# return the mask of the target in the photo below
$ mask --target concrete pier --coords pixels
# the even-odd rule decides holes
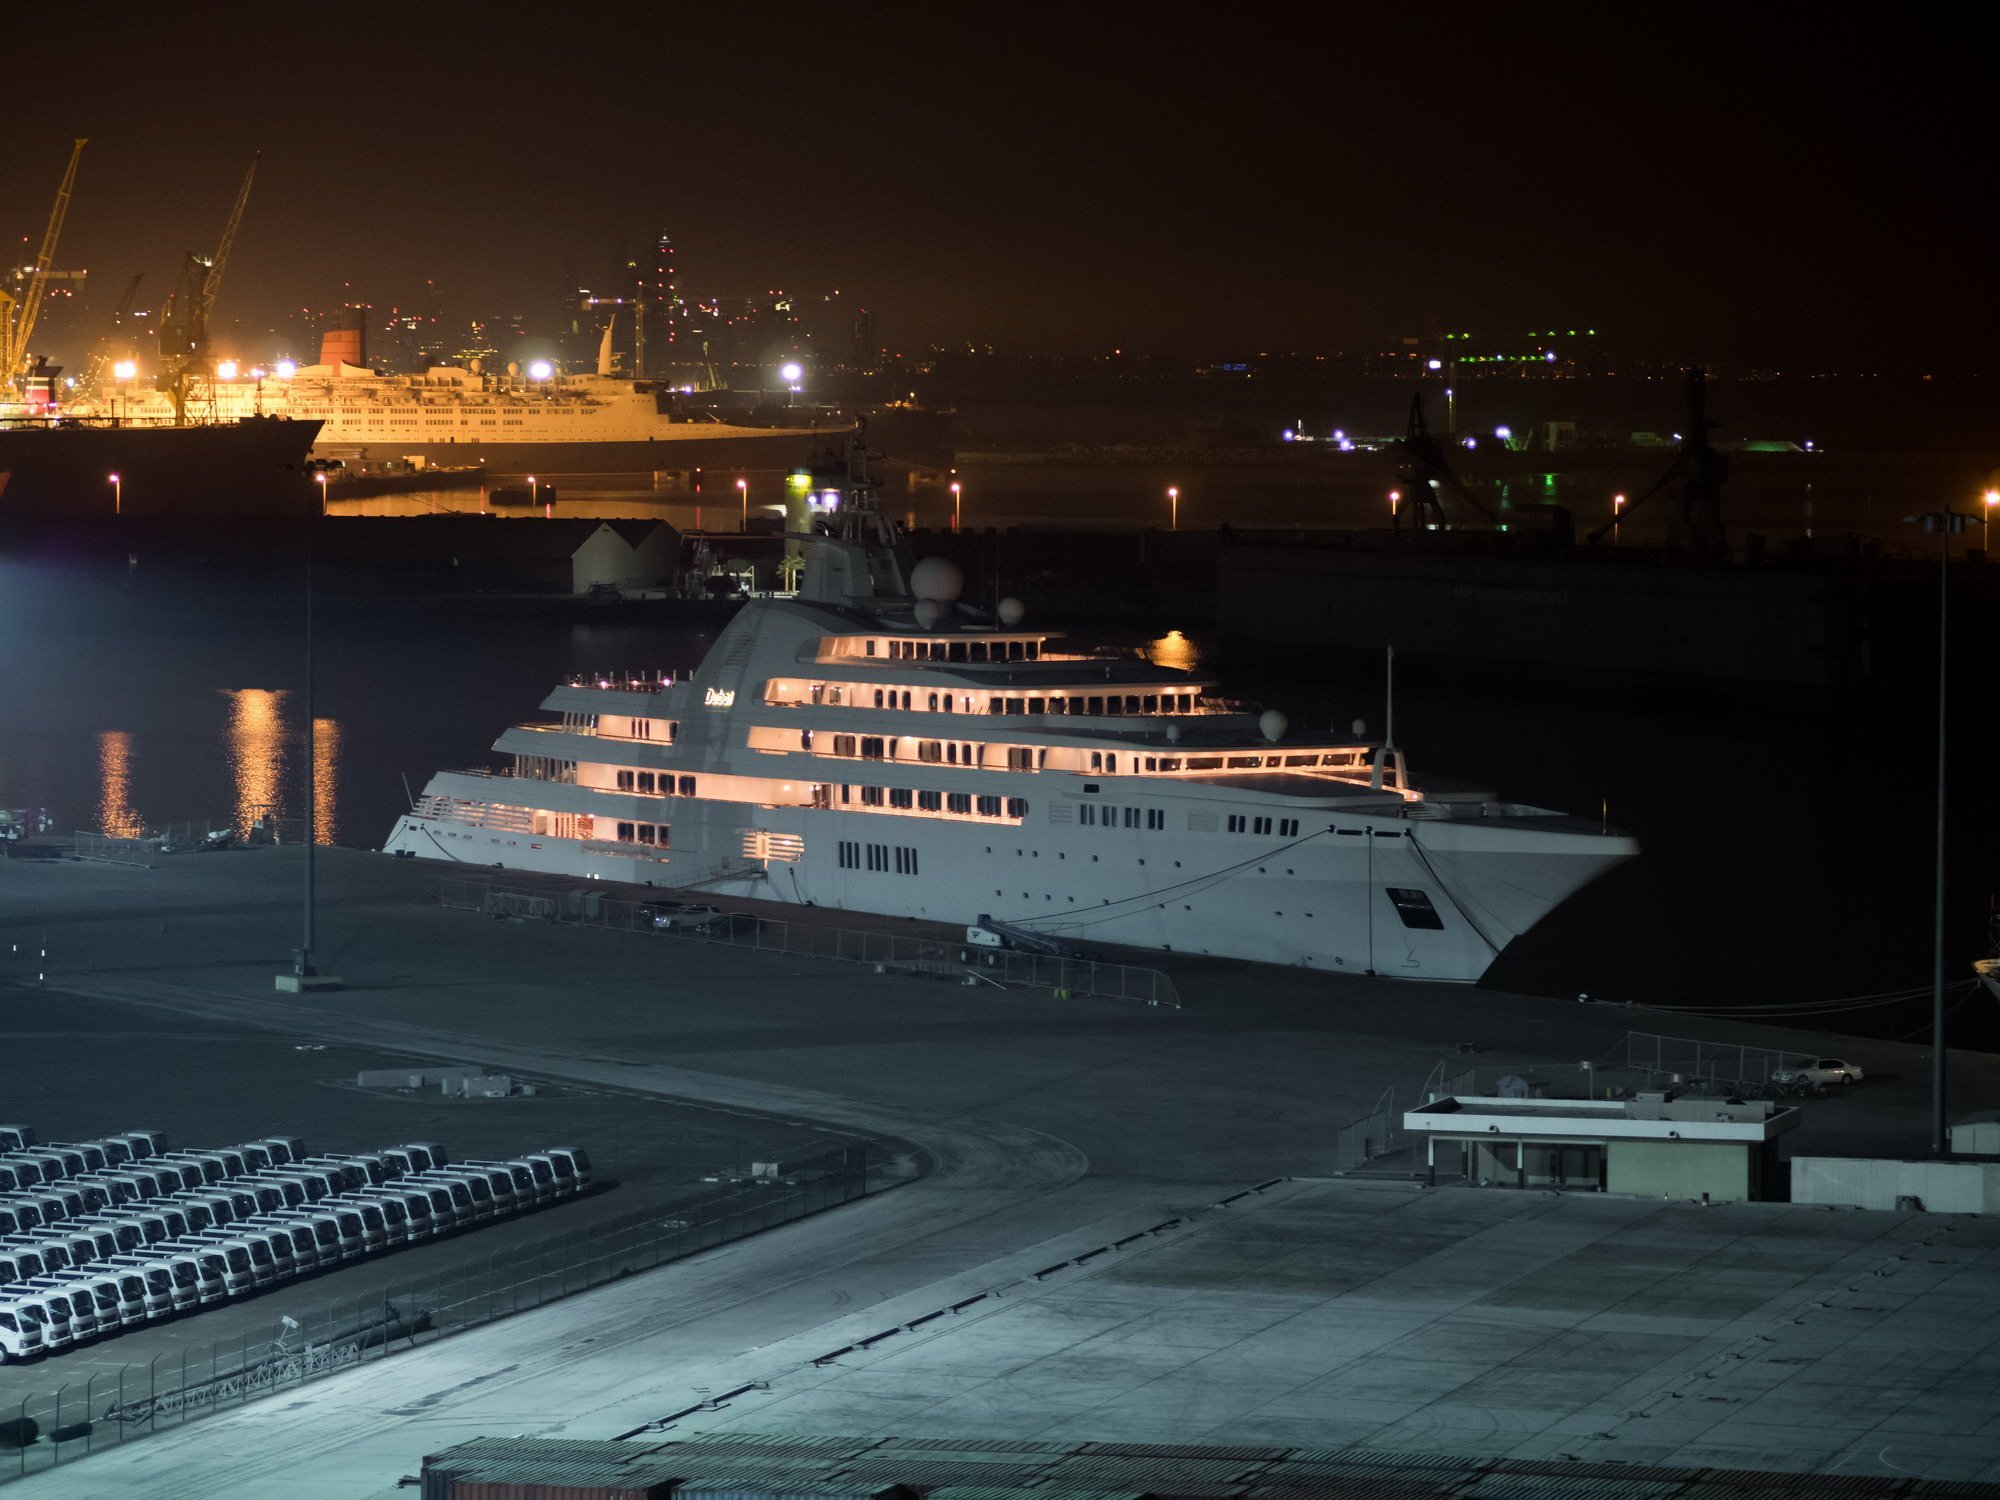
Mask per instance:
[[[981,1438],[1079,1434],[1123,1441],[1314,1441],[1460,1454],[1584,1452],[1591,1458],[1963,1479],[2000,1479],[1998,1233],[1987,1219],[1749,1204],[1723,1207],[1467,1187],[1421,1188],[1394,1156],[1339,1176],[1333,1141],[1391,1089],[1401,1109],[1435,1070],[1531,1075],[1580,1091],[1633,1030],[1849,1055],[1869,1073],[1853,1094],[1807,1103],[1789,1153],[1858,1155],[1915,1150],[1927,1132],[1923,1049],[1572,1002],[1175,958],[1180,1011],[979,988],[677,938],[442,911],[431,897],[442,868],[334,849],[320,854],[320,955],[347,978],[338,996],[273,993],[294,926],[297,849],[192,855],[148,869],[69,862],[0,864],[0,957],[16,933],[48,947],[47,967],[0,968],[0,1036],[18,1069],[4,1111],[57,1137],[148,1123],[195,1143],[295,1127],[299,1099],[400,1059],[469,1066],[625,1100],[634,1119],[655,1108],[734,1113],[747,1132],[859,1132],[909,1142],[927,1175],[876,1199],[30,1479],[22,1494],[386,1496],[423,1454],[479,1434],[616,1437],[751,1381],[767,1388],[690,1426]],[[1955,1109],[2000,1105],[1997,1060],[1954,1058]],[[823,1363],[822,1356],[984,1292],[983,1307]],[[389,1131],[396,1101],[355,1092],[336,1134]],[[70,1361],[123,1359],[115,1339],[17,1372],[56,1383]],[[451,1101],[454,1109],[539,1107],[533,1100]]]

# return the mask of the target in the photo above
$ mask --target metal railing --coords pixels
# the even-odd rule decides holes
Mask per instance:
[[[836,1206],[891,1184],[877,1146],[859,1143],[781,1166],[776,1175],[731,1180],[606,1225],[500,1249],[359,1294],[332,1298],[244,1335],[109,1369],[101,1359],[84,1364],[92,1372],[30,1393],[0,1410],[0,1483],[302,1385],[340,1370],[422,1345]],[[266,1294],[275,1299],[301,1291],[311,1283],[292,1283]],[[61,1373],[57,1354],[50,1374]]]
[[[1336,1130],[1332,1166],[1338,1172],[1402,1150],[1408,1140],[1395,1102],[1396,1088],[1386,1089],[1374,1109]],[[1440,1061],[1413,1094],[1419,1103],[1429,1103],[1442,1098],[1471,1096],[1477,1093],[1477,1069],[1467,1067],[1451,1073],[1449,1061]]]
[[[650,912],[672,902],[640,902],[614,897],[597,890],[564,890],[544,882],[449,879],[440,882],[439,904],[451,909],[565,922],[622,931],[655,931],[678,938],[782,954],[874,965],[882,970],[956,978],[966,983],[1046,988],[1058,998],[1114,999],[1179,1009],[1179,995],[1171,977],[1153,968],[998,949],[896,933],[842,928],[739,913],[717,913],[712,917],[670,915],[657,927]]]
[[[1625,1068],[1645,1074],[1653,1084],[1705,1084],[1737,1090],[1766,1090],[1773,1085],[1774,1075],[1798,1072],[1816,1060],[1810,1054],[1631,1031],[1624,1042]]]

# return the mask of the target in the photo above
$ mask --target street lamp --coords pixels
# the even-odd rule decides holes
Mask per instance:
[[[789,362],[780,367],[779,373],[788,390],[787,407],[795,404],[795,398],[799,391],[804,372],[802,365],[796,362]]]
[[[1951,537],[1968,529],[1973,517],[1946,509],[1907,517],[1904,521],[1940,536],[1939,651],[1934,899],[1934,956],[1932,1040],[1932,1097],[1933,1153],[1942,1156],[1947,1152],[1944,975],[1947,678],[1948,570]]]
[[[1178,499],[1180,493],[1178,487],[1169,486],[1167,492],[1170,503],[1170,530],[1177,531]]]
[[[114,486],[114,513],[122,514],[122,479],[119,473],[114,472],[108,475],[108,481]]]
[[[1627,496],[1621,492],[1613,496],[1613,529],[1614,547],[1619,546],[1621,528],[1620,521],[1622,510],[1627,502]]]
[[[321,501],[322,515],[327,514],[327,490],[328,474],[324,469],[315,472],[314,478],[321,491]]]
[[[1995,506],[2000,504],[2000,489],[1987,489],[1983,496],[1983,518],[1982,550],[1986,552],[1990,562],[1990,527]]]
[[[135,360],[127,359],[118,361],[114,364],[113,369],[118,405],[118,416],[121,423],[124,418],[126,410],[125,383],[134,379],[137,374],[137,365]]]
[[[953,533],[960,531],[961,517],[962,484],[955,481],[949,486],[953,499]]]
[[[742,519],[741,530],[747,533],[748,519],[747,479],[740,477],[735,482],[735,487],[738,489],[742,504]]]

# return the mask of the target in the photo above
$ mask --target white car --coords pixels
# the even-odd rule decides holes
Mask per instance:
[[[639,909],[652,926],[658,929],[699,929],[708,927],[724,920],[724,913],[711,906],[677,902],[657,902],[644,905]]]
[[[1772,1082],[1781,1084],[1802,1083],[1830,1086],[1837,1085],[1850,1086],[1863,1080],[1865,1074],[1859,1066],[1838,1058],[1819,1058],[1804,1067],[1773,1073]]]

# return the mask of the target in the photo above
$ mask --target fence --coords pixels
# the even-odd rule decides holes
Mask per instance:
[[[334,1298],[303,1318],[283,1317],[265,1330],[110,1370],[99,1359],[90,1375],[30,1394],[0,1412],[0,1482],[298,1386],[400,1349],[412,1348],[862,1197],[871,1190],[871,1145],[860,1143],[782,1166],[779,1175],[733,1180],[610,1224],[503,1249],[354,1295]],[[18,1445],[11,1463],[4,1450]]]
[[[77,858],[148,866],[163,856],[220,849],[237,844],[295,843],[303,839],[302,819],[266,815],[257,817],[247,829],[238,826],[235,817],[173,822],[134,837],[79,829],[72,834],[72,854]]]
[[[1812,1064],[1812,1055],[1771,1049],[1633,1032],[1625,1040],[1625,1068],[1647,1074],[1650,1081],[1682,1084],[1700,1082],[1736,1090],[1769,1090],[1776,1074],[1796,1072]]]
[[[616,898],[595,890],[564,890],[523,882],[447,879],[440,882],[439,903],[447,908],[547,920],[557,920],[624,931],[655,931],[679,938],[790,955],[868,964],[905,973],[926,973],[1003,987],[1024,986],[1050,989],[1060,998],[1082,997],[1124,1000],[1179,1009],[1178,991],[1169,975],[1150,968],[981,947],[896,933],[850,929],[737,913],[718,913],[711,917],[669,917],[675,925],[654,927],[649,911],[659,905]]]
[[[1395,1088],[1386,1089],[1374,1109],[1336,1131],[1332,1164],[1335,1170],[1343,1170],[1401,1150],[1406,1142],[1400,1113],[1395,1106]],[[1477,1089],[1476,1069],[1467,1068],[1454,1073],[1446,1073],[1448,1062],[1440,1061],[1415,1092],[1418,1101],[1427,1103],[1440,1098],[1474,1095]]]

